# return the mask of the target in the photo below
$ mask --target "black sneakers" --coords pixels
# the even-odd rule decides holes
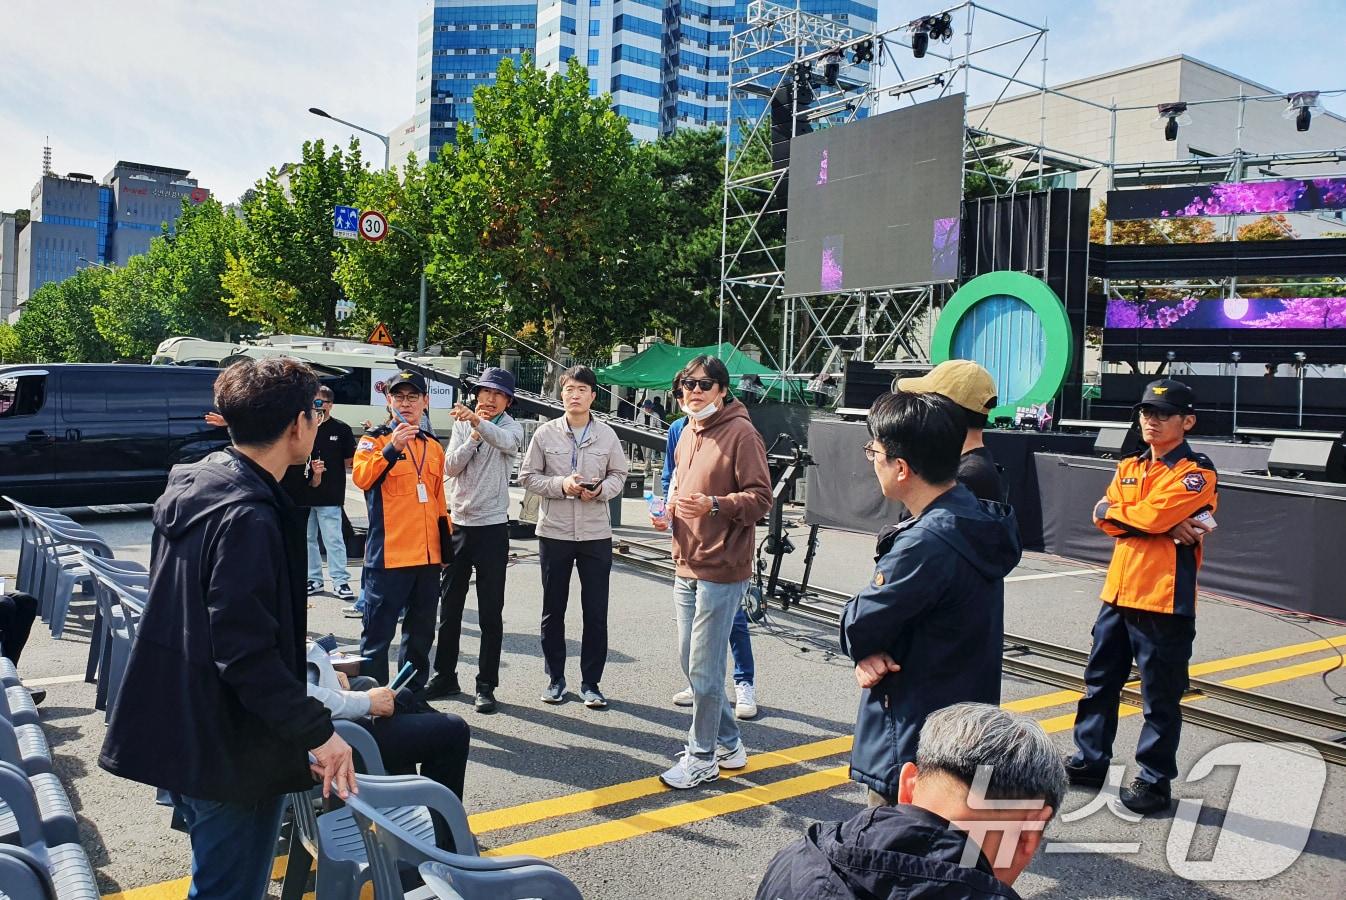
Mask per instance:
[[[1171,802],[1171,790],[1168,783],[1152,783],[1136,777],[1130,785],[1119,790],[1119,799],[1123,806],[1135,813],[1143,815],[1167,810]]]
[[[490,686],[482,685],[478,685],[474,701],[474,707],[477,713],[492,713],[496,711],[497,705],[493,690]]]
[[[447,698],[461,693],[461,688],[456,675],[445,675],[437,672],[430,680],[423,691],[423,695],[426,700],[433,700]]]

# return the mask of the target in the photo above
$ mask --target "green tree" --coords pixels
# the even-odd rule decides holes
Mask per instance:
[[[724,132],[717,128],[680,130],[647,146],[652,175],[658,184],[657,230],[654,243],[656,274],[648,297],[649,325],[664,334],[680,330],[685,344],[696,345],[714,341],[717,333],[720,286],[723,198]]]
[[[356,334],[368,334],[379,322],[387,325],[398,346],[413,347],[418,332],[420,276],[422,265],[428,263],[434,197],[445,194],[449,170],[439,162],[424,166],[410,158],[400,174],[396,171],[372,173],[365,179],[356,202],[359,208],[383,211],[390,224],[390,233],[382,242],[350,241],[336,268],[336,278],[347,298],[356,306],[346,328]],[[456,297],[450,303],[446,293],[430,288],[427,299],[427,332],[436,335],[452,334],[471,327],[484,317],[477,304]],[[441,160],[453,153],[451,145],[442,149]]]
[[[25,349],[14,327],[7,323],[0,323],[0,363],[20,363],[33,361],[32,357]]]
[[[332,235],[332,214],[335,205],[350,205],[358,196],[367,173],[362,165],[358,143],[353,140],[345,153],[338,147],[328,153],[323,141],[304,142],[300,163],[283,173],[273,168],[254,188],[255,194],[243,197],[247,225],[246,264],[233,267],[231,283],[242,292],[233,293],[231,303],[235,313],[273,327],[321,327],[325,335],[337,334],[336,305],[342,294],[334,275],[342,251],[342,240]]]
[[[93,310],[100,302],[103,290],[112,274],[108,269],[88,266],[61,282],[49,282],[41,286],[25,304],[15,329],[23,352],[38,361],[69,362],[104,362],[116,359],[115,349],[100,335],[95,326]]]
[[[515,331],[530,323],[544,326],[554,359],[563,343],[580,352],[597,350],[641,320],[640,290],[631,290],[633,283],[647,276],[649,224],[656,218],[656,189],[642,154],[631,140],[627,121],[611,109],[609,96],[589,97],[587,71],[573,58],[565,72],[549,77],[526,56],[520,69],[509,58],[501,61],[495,85],[478,89],[474,95],[475,125],[461,125],[447,189],[434,205],[431,278],[443,293],[501,312],[500,319]],[[545,388],[554,385],[555,372],[549,369]]]
[[[101,303],[93,310],[98,329],[123,357],[149,358],[160,341],[175,335],[188,335],[211,340],[231,340],[248,328],[244,320],[233,315],[221,280],[230,254],[240,254],[245,240],[245,226],[241,220],[213,198],[197,205],[186,201],[172,233],[166,228],[163,235],[153,240],[147,253],[133,258],[110,278]]]

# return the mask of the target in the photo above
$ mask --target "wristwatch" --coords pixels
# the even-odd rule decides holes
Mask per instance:
[[[710,517],[717,517],[721,511],[717,497],[711,496],[711,504]]]

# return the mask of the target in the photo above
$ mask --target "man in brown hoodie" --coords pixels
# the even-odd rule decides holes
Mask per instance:
[[[771,486],[764,443],[743,406],[728,395],[729,373],[722,360],[700,355],[688,363],[678,378],[689,423],[677,447],[667,518],[653,521],[660,531],[672,526],[676,574],[674,592],[682,668],[693,691],[692,720],[688,743],[678,763],[659,777],[672,788],[686,789],[718,778],[720,767],[739,769],[747,765],[747,756],[725,687],[726,662],[731,627],[751,577],[756,523],[771,505]]]

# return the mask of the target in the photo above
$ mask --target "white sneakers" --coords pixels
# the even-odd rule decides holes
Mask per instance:
[[[750,683],[735,683],[735,690],[736,699],[735,706],[735,717],[743,720],[752,719],[758,715],[758,708],[755,696],[755,686]],[[693,703],[693,693],[690,686],[672,696],[672,702],[676,707],[691,707]]]
[[[684,752],[673,766],[659,776],[661,781],[669,787],[680,790],[690,789],[704,783],[716,780],[719,776],[719,766],[715,760],[704,761]]]
[[[740,740],[735,748],[731,750],[722,745],[717,746],[716,761],[720,768],[732,770],[740,770],[747,766],[748,759],[745,744]]]
[[[755,697],[755,686],[751,683],[735,683],[736,702],[735,707],[735,716],[739,719],[746,720],[754,718],[758,713],[758,708]]]
[[[660,780],[669,787],[681,790],[688,789],[718,779],[721,768],[729,770],[739,770],[747,767],[748,759],[745,745],[740,739],[736,748],[732,749],[717,745],[715,760],[700,760],[684,750],[679,756],[676,764],[660,775]]]

